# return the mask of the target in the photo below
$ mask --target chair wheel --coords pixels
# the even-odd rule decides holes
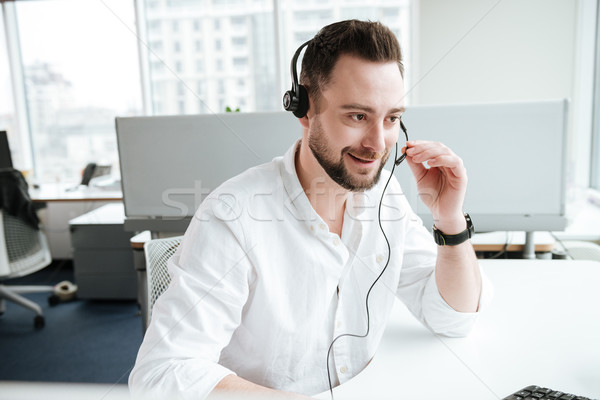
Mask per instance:
[[[43,316],[42,316],[39,315],[34,318],[34,325],[35,329],[42,329],[45,325],[45,320]]]
[[[50,306],[54,306],[60,303],[60,298],[58,295],[54,294],[48,297],[48,303]]]

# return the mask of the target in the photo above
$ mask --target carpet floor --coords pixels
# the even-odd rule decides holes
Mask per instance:
[[[0,381],[20,381],[75,382],[126,384],[143,337],[141,320],[137,303],[133,301],[73,300],[52,306],[48,305],[48,292],[24,295],[42,307],[45,318],[45,328],[34,330],[34,312],[6,301],[6,309],[0,319]],[[53,285],[63,280],[74,281],[72,263],[68,261],[59,261],[40,271],[25,277],[5,282],[7,284]]]

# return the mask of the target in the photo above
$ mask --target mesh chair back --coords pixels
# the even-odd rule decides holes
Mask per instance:
[[[176,251],[182,241],[182,235],[176,237],[161,239],[154,239],[145,243],[144,248],[147,276],[147,291],[148,299],[146,320],[148,325],[151,319],[152,311],[154,304],[160,295],[166,290],[170,283],[171,279],[167,269],[167,262]]]
[[[27,275],[43,268],[51,263],[51,256],[44,232],[35,229],[17,217],[5,213],[0,210],[0,226],[2,230],[2,235],[4,240],[0,244],[2,247],[0,259],[0,276],[7,279],[19,277]]]

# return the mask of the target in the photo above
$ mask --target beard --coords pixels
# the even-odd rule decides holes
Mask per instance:
[[[391,149],[386,149],[383,154],[374,152],[354,151],[349,146],[342,149],[338,158],[328,143],[324,130],[318,118],[315,118],[312,128],[308,143],[312,153],[321,166],[332,180],[345,189],[356,192],[360,192],[368,190],[374,187],[379,181],[383,169],[391,153]],[[348,152],[364,160],[370,160],[381,158],[381,162],[374,176],[370,177],[371,169],[366,169],[353,175],[348,170],[344,162],[344,158]]]

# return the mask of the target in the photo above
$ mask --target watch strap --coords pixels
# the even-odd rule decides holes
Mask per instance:
[[[463,231],[457,234],[453,235],[449,235],[445,234],[439,230],[434,225],[433,230],[433,234],[436,244],[443,246],[453,246],[458,245],[468,240],[473,236],[474,232],[474,227],[471,218],[468,213],[464,214],[467,225],[467,228]]]

